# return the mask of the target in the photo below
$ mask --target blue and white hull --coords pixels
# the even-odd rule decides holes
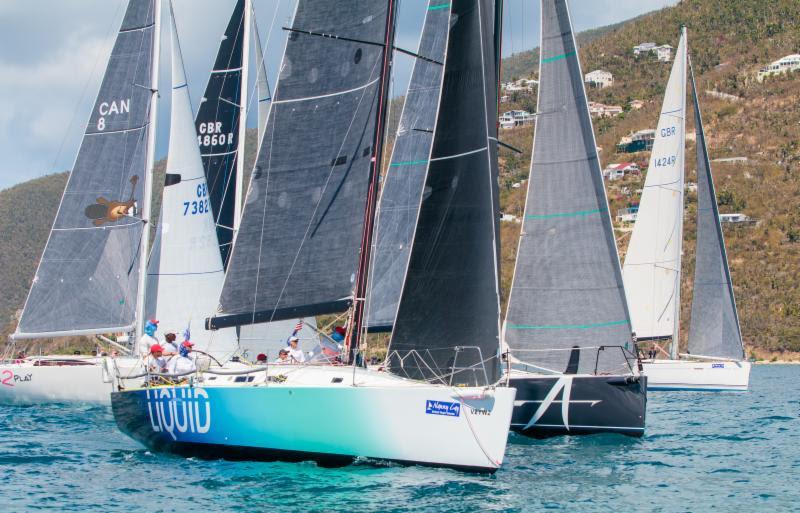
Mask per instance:
[[[648,378],[648,386],[650,390],[720,391],[747,391],[751,366],[750,362],[744,361],[724,361],[681,359],[677,360],[643,360],[643,372]]]
[[[343,465],[359,457],[487,472],[495,472],[503,460],[516,390],[503,387],[456,388],[410,381],[383,372],[347,367],[270,366],[268,377],[265,372],[233,377],[207,376],[203,384],[144,388],[112,393],[112,405],[116,422],[122,431],[149,448],[189,456],[292,461],[313,460],[325,465]]]

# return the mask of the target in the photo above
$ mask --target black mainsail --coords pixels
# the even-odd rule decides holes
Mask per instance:
[[[31,287],[15,337],[20,338],[127,331],[133,328],[136,320],[136,301],[142,267],[142,252],[148,201],[152,111],[155,107],[153,83],[156,29],[156,0],[130,0],[112,51],[102,83],[43,255]]]
[[[566,0],[543,0],[538,104],[527,200],[504,332],[504,340],[519,359],[556,372],[570,371],[581,373],[630,372],[624,352],[620,348],[632,350],[630,321],[616,246],[575,42]],[[575,347],[584,348],[577,368]]]
[[[697,194],[698,200],[697,219],[696,258],[689,337],[689,350],[692,355],[710,356],[740,360],[745,356],[738,315],[716,197],[693,70],[690,64],[690,73],[694,105],[697,142]]]
[[[237,196],[235,188],[240,135],[239,123],[241,114],[243,67],[243,50],[245,42],[245,0],[238,0],[221,41],[214,65],[196,116],[197,135],[209,190],[208,195],[217,226],[217,234],[224,266],[228,261],[234,233],[235,205]]]
[[[437,380],[454,384],[483,384],[496,382],[500,378],[499,353],[498,206],[496,202],[498,182],[496,150],[496,79],[494,28],[495,4],[490,0],[454,0],[450,8],[448,37],[442,91],[434,133],[432,154],[429,160],[407,273],[390,344],[389,366],[393,372],[420,379]],[[447,11],[445,2],[430,4]]]
[[[379,206],[375,238],[374,261],[370,270],[368,325],[371,331],[390,331],[393,327],[407,266],[428,165],[430,159],[443,75],[443,66],[450,21],[450,3],[444,0],[429,0],[418,51],[426,59],[416,59],[408,87],[390,164],[384,178]]]
[[[254,172],[252,176],[221,299],[222,315],[209,319],[209,328],[259,323],[346,310],[353,303],[370,181],[376,152],[376,126],[383,84],[385,40],[392,2],[377,0],[349,0],[345,1],[301,0],[297,7]]]

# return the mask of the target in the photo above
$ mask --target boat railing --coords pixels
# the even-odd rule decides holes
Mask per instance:
[[[487,364],[492,360],[497,360],[496,355],[485,359],[479,346],[457,346],[444,348],[429,348],[422,351],[412,349],[392,350],[386,356],[383,366],[394,373],[407,378],[427,381],[452,386],[475,386],[492,384],[487,369]]]
[[[516,349],[502,354],[510,368],[531,372],[550,374],[589,374],[594,375],[635,374],[638,367],[638,357],[622,345],[601,345],[564,348]]]

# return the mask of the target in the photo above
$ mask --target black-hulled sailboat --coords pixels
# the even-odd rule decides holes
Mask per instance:
[[[617,250],[573,32],[566,0],[541,0],[542,12],[538,104],[527,199],[504,330],[504,340],[510,352],[510,385],[518,389],[511,429],[536,438],[564,434],[615,432],[641,437],[645,427],[646,382],[639,372]]]
[[[394,0],[299,0],[239,228],[234,243],[221,300],[221,313],[207,321],[212,330],[351,309],[348,338],[353,354],[357,354],[365,324],[363,317],[386,108],[396,5]],[[342,365],[269,365],[232,378],[205,374],[192,377],[189,384],[124,391],[112,394],[113,410],[120,429],[149,447],[185,454],[239,457],[254,459],[314,460],[329,464],[344,464],[358,456],[490,472],[502,463],[515,391],[491,386],[499,366],[488,366],[488,373],[475,373],[476,361],[465,374],[455,375],[447,385],[405,378],[389,372]],[[447,27],[460,43],[469,43],[468,35],[482,36],[481,22],[492,22],[492,1],[444,2],[430,2],[426,22]],[[485,119],[477,126],[483,137],[474,154],[481,156],[485,191],[492,191]],[[485,198],[478,209],[481,226],[490,229],[495,220]],[[485,301],[475,299],[471,312],[484,318]],[[454,78],[460,71],[457,47],[452,47]],[[493,232],[485,232],[490,254],[496,252]],[[495,331],[493,361],[497,361],[499,343]],[[414,316],[408,316],[406,328],[414,332]],[[417,318],[418,332],[423,335],[427,327]],[[458,81],[453,81],[453,94],[459,94]],[[460,182],[453,176],[451,191]],[[497,326],[496,305],[492,324]],[[461,46],[475,50],[475,43]]]

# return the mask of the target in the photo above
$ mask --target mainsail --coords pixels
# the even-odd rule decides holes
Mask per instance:
[[[146,317],[159,319],[163,331],[173,331],[180,335],[186,333],[200,350],[223,355],[230,355],[237,347],[235,330],[231,328],[212,333],[204,329],[205,318],[215,312],[224,277],[224,273],[210,201],[210,195],[197,142],[192,110],[175,21],[173,13],[172,20],[172,93],[169,149],[160,220],[148,270]]]
[[[209,190],[208,198],[217,226],[217,235],[224,264],[227,265],[233,239],[236,209],[236,175],[240,138],[240,105],[242,101],[243,64],[243,50],[245,42],[245,0],[238,0],[220,43],[214,66],[195,120],[197,137]]]
[[[431,9],[444,11],[427,15],[447,16],[449,29],[441,97],[435,127],[416,127],[434,129],[432,155],[415,165],[427,169],[409,263],[390,345],[389,367],[394,372],[412,377],[458,384],[492,383],[499,379],[499,287],[497,254],[499,209],[496,200],[498,177],[496,149],[496,96],[494,32],[494,2],[490,0],[454,0],[449,10],[446,2],[431,3]],[[411,166],[394,166],[388,173],[408,172]]]
[[[686,32],[682,33],[667,86],[635,224],[623,267],[623,274],[633,329],[639,339],[677,337],[680,300],[681,255],[683,235],[685,128],[686,100]],[[673,344],[673,354],[677,357],[677,344]]]
[[[579,373],[629,372],[623,348],[632,349],[630,324],[620,266],[573,32],[566,0],[542,0],[540,68],[537,114],[527,200],[504,331],[505,341],[518,359],[557,372],[565,372],[574,352],[580,351]]]
[[[221,298],[222,315],[208,320],[211,328],[279,320],[346,310],[352,303],[365,217],[366,200],[374,151],[376,119],[379,105],[384,45],[389,11],[387,2],[378,0],[349,0],[345,1],[299,0],[270,111],[236,239]]]
[[[149,185],[151,110],[155,108],[153,84],[157,0],[130,0],[108,63],[107,69],[45,249],[32,284],[15,337],[20,338],[129,331],[135,323],[141,247],[145,233],[142,213]]]
[[[691,78],[697,137],[697,194],[698,198],[697,219],[696,260],[689,337],[689,350],[691,354],[736,359],[744,359],[744,351],[738,315],[718,209],[693,71],[691,69]]]
[[[449,3],[438,0],[430,0],[417,54],[426,58],[415,61],[400,120],[389,168],[385,175],[380,199],[375,239],[374,261],[371,267],[370,287],[367,320],[371,331],[389,331],[393,326],[404,281],[434,137],[433,133],[437,115],[443,74],[443,65],[450,22]]]

